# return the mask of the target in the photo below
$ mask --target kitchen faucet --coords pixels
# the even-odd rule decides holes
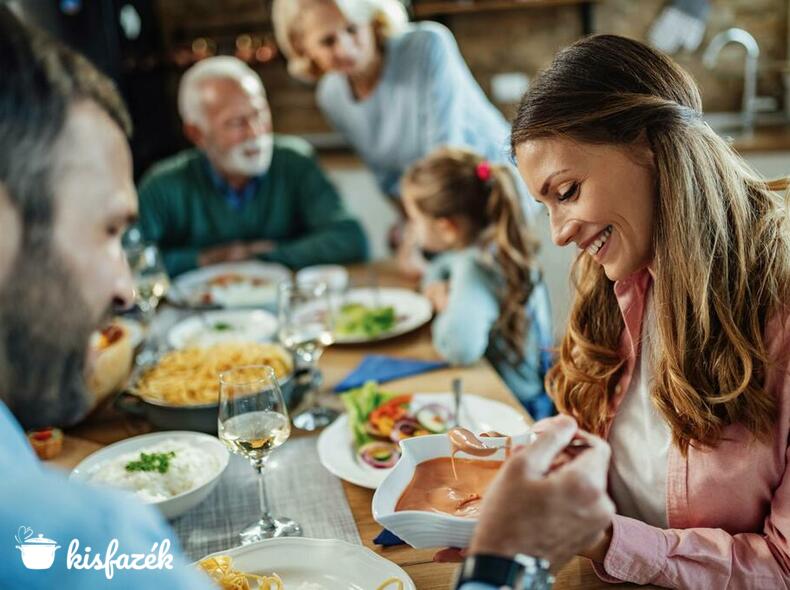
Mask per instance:
[[[742,123],[745,133],[753,132],[756,101],[757,70],[759,54],[759,47],[754,37],[748,31],[738,28],[731,28],[717,34],[711,41],[703,54],[703,63],[709,69],[713,69],[716,65],[719,54],[724,47],[730,43],[737,43],[743,46],[746,51],[744,69],[744,85],[742,103]]]

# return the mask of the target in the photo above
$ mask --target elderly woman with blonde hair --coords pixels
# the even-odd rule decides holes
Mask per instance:
[[[318,82],[317,97],[319,106],[328,120],[352,146],[375,175],[381,190],[390,197],[399,198],[401,178],[405,169],[438,147],[447,145],[469,148],[493,163],[510,164],[508,147],[510,128],[502,114],[491,104],[471,74],[450,31],[434,22],[408,23],[404,7],[396,0],[275,0],[273,8],[274,27],[278,42],[289,63],[289,71],[298,79]],[[517,184],[523,201],[527,190],[518,179]]]

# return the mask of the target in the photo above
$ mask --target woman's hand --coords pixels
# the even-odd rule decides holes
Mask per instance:
[[[449,298],[449,281],[440,281],[426,285],[423,292],[427,299],[430,301],[437,313],[443,312],[447,306]]]

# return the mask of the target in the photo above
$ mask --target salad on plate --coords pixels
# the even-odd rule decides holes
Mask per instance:
[[[394,306],[371,307],[358,303],[347,303],[341,307],[335,323],[335,331],[339,336],[358,337],[373,339],[389,332],[396,326],[397,318]]]
[[[348,420],[357,457],[362,462],[374,468],[381,469],[391,468],[396,464],[401,454],[398,443],[403,439],[430,434],[439,434],[447,432],[453,422],[452,410],[439,403],[415,404],[413,394],[398,394],[384,391],[374,382],[370,382],[358,389],[352,390],[341,395],[348,414]]]

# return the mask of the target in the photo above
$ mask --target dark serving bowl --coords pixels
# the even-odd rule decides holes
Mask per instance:
[[[114,407],[125,413],[138,417],[144,418],[157,428],[164,430],[189,430],[203,432],[217,435],[218,403],[198,405],[172,405],[140,396],[130,391],[123,391],[117,395],[114,401]],[[279,380],[282,393],[289,411],[294,409],[301,401],[304,395],[310,386],[310,371],[305,369],[299,369]]]

